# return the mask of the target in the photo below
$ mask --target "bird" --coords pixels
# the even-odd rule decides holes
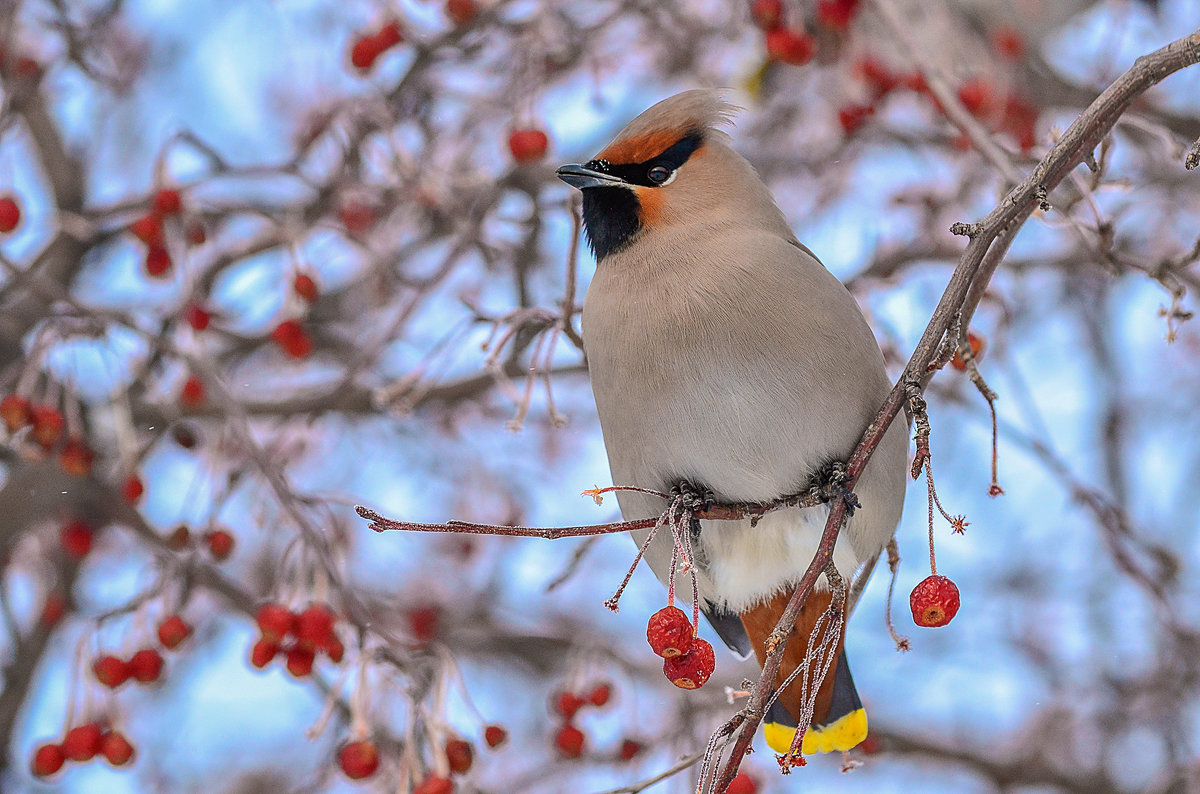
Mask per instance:
[[[765,503],[800,491],[849,455],[891,388],[881,348],[854,297],[795,236],[770,191],[724,130],[738,110],[716,89],[692,89],[662,100],[633,119],[590,162],[559,166],[556,176],[582,192],[582,228],[597,265],[583,302],[581,336],[613,483],[666,493],[673,488],[722,503]],[[701,520],[692,540],[696,589],[701,608],[721,640],[742,658],[766,659],[768,638],[816,551],[829,507],[771,511],[757,520]],[[854,487],[859,504],[840,535],[832,560],[843,576],[865,576],[900,522],[906,481],[907,433],[903,423],[892,423]],[[852,678],[840,630],[833,664],[820,685],[801,752],[849,751],[867,737],[867,717]],[[763,722],[766,741],[776,752],[787,753],[804,712],[800,682],[783,685],[808,654],[812,630],[832,600],[831,584],[821,576],[789,638],[774,688],[778,694]],[[661,496],[625,490],[616,495],[625,520],[659,517],[667,505]],[[674,548],[670,532],[661,532],[646,547],[645,559],[660,580],[668,581]],[[630,533],[643,545],[649,529]]]

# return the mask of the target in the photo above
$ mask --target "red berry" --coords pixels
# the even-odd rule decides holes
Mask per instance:
[[[343,771],[350,779],[357,780],[372,776],[378,768],[380,760],[377,747],[367,739],[348,743],[342,747],[339,753],[339,763]]]
[[[769,31],[779,28],[783,23],[783,7],[782,0],[756,0],[751,7],[751,15],[755,25],[764,31]]]
[[[453,782],[446,778],[432,774],[421,783],[417,787],[413,789],[412,794],[453,794],[454,788]]]
[[[867,105],[849,105],[840,109],[838,114],[839,122],[847,135],[851,134],[864,124],[867,119],[874,113],[874,108]]]
[[[1016,60],[1022,57],[1024,50],[1023,37],[1014,27],[1005,26],[997,29],[991,35],[991,42],[993,47],[998,54],[1011,60]]]
[[[64,764],[66,757],[61,746],[53,743],[39,746],[35,752],[31,764],[31,771],[35,777],[48,777],[58,772]]]
[[[61,435],[65,425],[62,414],[55,408],[45,405],[36,405],[31,408],[31,420],[33,425],[32,436],[42,447],[48,450],[56,444]]]
[[[281,651],[279,646],[276,642],[263,638],[256,642],[251,651],[251,664],[255,667],[261,669],[266,667],[275,657]]]
[[[528,164],[540,161],[546,154],[549,143],[548,135],[540,129],[527,128],[514,130],[508,140],[508,146],[513,159],[520,164]]]
[[[194,448],[198,442],[198,440],[194,430],[188,424],[177,424],[172,427],[171,434],[174,441],[181,447],[189,450]]]
[[[65,613],[66,605],[66,601],[63,595],[60,591],[56,590],[48,594],[43,605],[43,609],[40,618],[40,622],[47,627],[56,625],[62,618]]]
[[[90,473],[95,456],[94,452],[89,448],[85,442],[77,438],[71,438],[66,442],[59,454],[60,467],[67,475],[80,477],[86,476]]]
[[[14,433],[31,422],[30,404],[26,399],[16,394],[9,394],[0,400],[0,415],[10,433]]]
[[[147,274],[154,277],[159,277],[165,275],[170,269],[172,264],[169,252],[164,246],[157,244],[153,244],[148,247],[144,263]]]
[[[376,217],[374,209],[366,204],[356,201],[349,201],[341,209],[339,215],[344,228],[352,235],[359,236],[370,230],[375,223]]]
[[[584,748],[585,737],[581,730],[572,725],[568,724],[561,726],[554,738],[554,744],[561,755],[567,758],[576,759],[582,756]]]
[[[116,689],[124,683],[130,677],[130,669],[126,662],[112,655],[99,657],[93,664],[93,673],[100,683],[112,689]]]
[[[694,635],[693,628],[686,614],[679,607],[667,606],[654,613],[648,621],[647,632],[647,640],[655,653],[665,659],[686,653],[692,645]]]
[[[871,90],[873,95],[877,99],[891,92],[900,82],[899,78],[891,72],[889,68],[880,61],[869,56],[861,59],[856,63],[855,70]]]
[[[164,662],[162,655],[155,649],[146,648],[138,651],[129,659],[128,666],[132,678],[141,683],[152,683],[160,677]]]
[[[166,544],[173,550],[180,551],[188,547],[191,541],[190,532],[186,525],[181,524],[174,529],[171,534],[166,539]]]
[[[715,668],[715,656],[712,646],[706,641],[698,637],[693,639],[691,647],[686,654],[665,659],[663,670],[667,678],[678,687],[686,689],[695,689],[705,685]]]
[[[13,231],[19,224],[21,216],[21,211],[14,197],[10,196],[4,196],[0,198],[0,233],[8,233]]]
[[[958,612],[960,605],[960,598],[957,586],[947,577],[934,574],[921,581],[910,593],[910,606],[914,621],[918,626],[929,627],[940,627],[949,623]]]
[[[297,621],[297,616],[286,607],[278,603],[268,602],[260,607],[256,612],[255,619],[263,639],[277,643],[296,631]]]
[[[100,726],[94,723],[87,723],[71,729],[66,733],[62,743],[62,751],[67,758],[76,761],[87,761],[94,757],[101,749],[102,732]]]
[[[484,735],[485,741],[489,748],[495,749],[506,742],[508,734],[505,728],[499,725],[490,725],[485,728]]]
[[[400,44],[403,40],[403,32],[398,21],[390,21],[382,26],[376,36],[377,41],[384,50]]]
[[[295,629],[298,645],[310,649],[324,649],[337,639],[334,631],[335,617],[331,610],[326,606],[321,604],[313,604],[307,608],[296,617]]]
[[[440,612],[436,606],[425,606],[414,608],[408,614],[411,633],[416,641],[421,644],[428,644],[437,638],[440,620]]]
[[[286,655],[286,666],[289,673],[298,678],[308,676],[312,671],[315,657],[314,652],[310,649],[295,646],[287,650]]]
[[[958,98],[967,110],[974,115],[981,115],[989,104],[992,97],[992,90],[987,81],[982,78],[974,78],[960,87],[958,91]]]
[[[928,94],[930,91],[928,84],[922,72],[912,72],[904,75],[900,79],[900,84],[910,90],[920,94]]]
[[[203,223],[199,221],[193,221],[188,224],[186,231],[186,238],[189,245],[194,246],[198,246],[205,243],[207,237],[205,227]]]
[[[180,402],[187,407],[198,407],[205,401],[206,391],[204,384],[197,376],[189,376],[184,383],[180,393]]]
[[[1036,144],[1036,125],[1039,114],[1038,110],[1017,96],[1009,96],[1005,101],[1004,115],[1000,123],[1000,129],[1015,138],[1022,151],[1026,153]]]
[[[72,521],[62,527],[60,531],[60,543],[65,552],[74,559],[78,560],[83,558],[91,551],[93,538],[93,530],[87,525],[80,521]]]
[[[816,15],[819,23],[830,30],[844,31],[848,29],[858,10],[859,0],[817,0]]]
[[[296,359],[302,359],[307,357],[311,354],[313,347],[311,339],[299,321],[292,319],[281,322],[271,333],[271,338],[283,351],[287,355]]]
[[[345,648],[341,640],[335,637],[331,642],[326,645],[324,649],[329,659],[336,664],[340,664],[344,656]]]
[[[445,753],[451,773],[461,775],[469,771],[473,762],[473,749],[470,743],[460,739],[452,739],[446,742]]]
[[[135,474],[130,474],[125,480],[122,485],[121,491],[122,497],[127,504],[133,505],[140,499],[144,492],[144,486],[140,478]]]
[[[977,360],[981,357],[986,347],[986,340],[983,335],[969,330],[967,334],[967,344],[972,353],[974,359]],[[956,369],[964,372],[967,368],[967,364],[956,350],[950,364]]]
[[[157,633],[160,642],[166,649],[174,649],[189,637],[192,632],[192,627],[177,614],[168,617],[158,626]]]
[[[185,310],[185,319],[192,328],[197,331],[204,331],[209,327],[212,315],[209,311],[197,304],[191,302]]]
[[[171,215],[179,212],[182,207],[182,203],[180,194],[177,190],[171,189],[160,189],[155,195],[152,202],[152,207],[154,212],[162,216]]]
[[[205,541],[212,556],[218,561],[222,561],[229,557],[234,547],[234,538],[227,530],[219,529],[205,533]]]
[[[552,711],[569,720],[573,718],[579,709],[586,701],[575,693],[563,691],[556,694],[552,701]]]
[[[135,220],[129,227],[130,232],[144,244],[151,247],[161,246],[163,238],[162,217],[154,213],[150,213]]]
[[[108,731],[102,738],[100,751],[105,757],[109,764],[116,766],[122,766],[130,762],[134,755],[134,748],[124,735],[116,731]]]
[[[758,785],[754,778],[753,778],[744,771],[740,771],[730,783],[726,790],[726,794],[757,794],[758,789]]]
[[[766,33],[766,45],[768,54],[772,59],[798,66],[807,63],[813,56],[815,52],[815,42],[812,37],[802,31],[795,31],[781,27]]]
[[[587,697],[587,701],[592,705],[598,707],[602,707],[608,703],[611,697],[611,685],[604,683],[594,687]]]
[[[643,751],[643,747],[641,743],[630,739],[625,739],[622,743],[619,752],[619,758],[623,761],[630,761]]]
[[[350,53],[350,59],[353,66],[361,72],[365,72],[371,69],[379,56],[383,53],[386,48],[378,37],[373,35],[362,35],[354,41]]]
[[[315,302],[318,296],[318,291],[316,283],[312,277],[304,273],[300,273],[295,276],[293,283],[294,292],[301,298],[309,303]]]
[[[474,19],[478,10],[474,0],[447,0],[445,8],[447,17],[457,26],[461,27],[469,25]]]

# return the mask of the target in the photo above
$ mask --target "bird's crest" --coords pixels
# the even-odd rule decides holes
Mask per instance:
[[[693,89],[674,95],[653,105],[630,122],[599,155],[598,159],[618,164],[639,163],[655,157],[689,134],[698,133],[707,138],[725,134],[717,128],[732,123],[732,119],[739,108],[726,101],[720,89]]]

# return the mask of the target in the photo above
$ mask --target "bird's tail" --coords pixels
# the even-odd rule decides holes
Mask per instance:
[[[801,749],[804,754],[850,750],[864,740],[867,734],[867,717],[853,682],[844,649],[843,631],[839,631],[836,646],[828,652],[835,654],[831,668],[818,688],[810,726],[804,735]],[[809,653],[810,637],[818,647],[833,627],[828,620],[816,636],[812,637],[814,627],[831,602],[832,593],[815,591],[810,595],[788,640],[775,684],[778,688],[804,662]],[[803,673],[783,690],[764,720],[764,734],[768,744],[775,752],[786,753],[790,747],[803,707]],[[766,656],[768,639],[792,594],[791,588],[778,594],[772,599],[740,614],[761,666]],[[844,615],[839,628],[844,630]]]

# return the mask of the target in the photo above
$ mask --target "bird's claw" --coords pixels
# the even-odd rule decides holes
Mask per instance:
[[[670,492],[673,501],[676,501],[679,507],[693,512],[700,510],[710,510],[716,503],[716,496],[710,489],[681,480],[670,487]]]
[[[835,460],[816,472],[813,477],[813,483],[809,490],[810,495],[824,503],[829,504],[838,498],[844,501],[849,516],[853,515],[856,508],[862,507],[858,497],[844,484],[849,479],[845,462]]]

